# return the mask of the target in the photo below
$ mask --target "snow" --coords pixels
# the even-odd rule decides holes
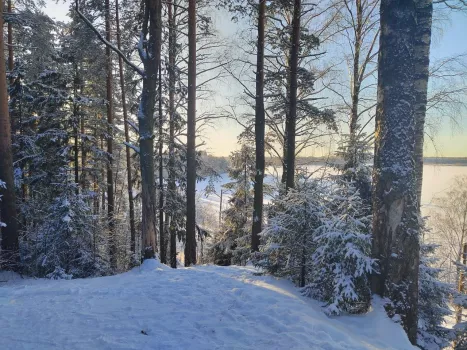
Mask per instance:
[[[302,296],[288,281],[257,275],[253,267],[234,267],[201,266],[173,270],[153,259],[129,272],[114,276],[69,281],[65,280],[22,279],[11,275],[0,275],[0,334],[2,350],[37,349],[290,349],[325,349],[329,350],[352,349],[413,349],[400,326],[389,320],[382,309],[381,300],[375,299],[373,310],[366,315],[354,316],[328,317],[324,314],[320,304]]]

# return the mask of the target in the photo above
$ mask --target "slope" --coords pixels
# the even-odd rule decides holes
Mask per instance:
[[[255,275],[253,268],[202,266],[193,268],[173,270],[153,260],[145,262],[143,266],[121,275],[81,280],[63,281],[23,279],[12,279],[0,284],[0,348],[4,350],[35,349],[323,349],[331,350],[350,349],[412,349],[405,335],[399,326],[391,322],[376,303],[375,309],[366,315],[329,318],[322,313],[318,303],[302,297],[289,282],[268,277]]]

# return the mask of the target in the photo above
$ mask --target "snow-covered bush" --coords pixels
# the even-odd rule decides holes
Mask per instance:
[[[279,194],[274,200],[270,212],[270,217],[261,234],[261,238],[263,243],[261,251],[254,256],[254,264],[277,276],[285,276],[289,278],[296,284],[302,287],[309,282],[309,277],[313,268],[312,256],[316,248],[315,239],[326,215],[326,208],[324,204],[324,189],[318,181],[309,180],[307,181],[297,181],[297,189],[290,189],[285,196]]]
[[[326,311],[331,314],[366,312],[370,303],[369,275],[373,272],[374,261],[370,258],[371,244],[369,229],[369,218],[365,216],[366,209],[354,186],[346,183],[335,183],[332,179],[318,180],[302,178],[297,181],[296,189],[292,189],[284,196],[280,196],[274,200],[272,215],[261,235],[263,242],[260,252],[254,255],[253,263],[271,274],[288,277],[297,285],[303,287],[304,294],[324,301],[327,306]]]
[[[107,265],[101,247],[106,245],[96,233],[98,223],[92,213],[92,208],[87,204],[91,201],[89,196],[74,193],[74,186],[69,186],[49,203],[42,203],[30,200],[29,212],[36,215],[41,214],[41,218],[26,227],[26,232],[22,246],[23,262],[27,273],[37,276],[46,276],[54,279],[71,277],[78,278],[104,274],[107,269]]]
[[[368,210],[353,185],[343,182],[331,186],[326,201],[327,208],[326,215],[315,237],[316,249],[313,254],[313,267],[311,281],[305,289],[306,293],[329,303],[325,311],[330,314],[339,314],[343,312],[352,313],[362,313],[367,311],[370,305],[371,293],[369,283],[369,277],[373,270],[375,262],[371,257],[371,238],[369,229],[371,222],[370,217],[364,215]]]

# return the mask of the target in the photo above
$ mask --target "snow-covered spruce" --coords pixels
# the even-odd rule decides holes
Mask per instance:
[[[330,314],[339,314],[343,312],[354,313],[363,313],[369,309],[371,296],[369,284],[369,278],[375,264],[375,260],[371,258],[371,236],[369,231],[371,220],[367,215],[368,210],[358,192],[351,183],[341,182],[332,185],[326,199],[327,210],[321,226],[317,231],[315,239],[316,249],[313,255],[313,265],[311,283],[304,289],[311,295],[328,302],[326,312]]]
[[[351,184],[343,182],[337,184],[330,181],[302,179],[297,182],[297,188],[290,190],[286,196],[280,196],[274,200],[273,214],[262,233],[264,244],[260,253],[255,254],[253,260],[256,265],[275,275],[288,277],[297,285],[303,287],[303,292],[326,303],[326,312],[330,314],[353,313],[360,313],[368,310],[370,303],[369,275],[373,270],[374,261],[370,258],[371,244],[369,229],[369,221],[365,214],[367,210],[357,192]]]

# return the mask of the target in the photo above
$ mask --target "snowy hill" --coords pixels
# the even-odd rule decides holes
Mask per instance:
[[[263,276],[255,276],[253,268],[233,267],[201,266],[193,268],[173,270],[154,261],[148,261],[141,267],[117,276],[81,280],[63,281],[14,279],[12,275],[0,275],[0,281],[9,278],[8,282],[0,282],[0,346],[1,350],[20,349],[232,349],[324,349],[328,350],[349,349],[413,349],[401,328],[389,320],[376,302],[375,310],[366,315],[330,318],[323,314],[319,304],[301,296],[291,284],[285,281]]]

